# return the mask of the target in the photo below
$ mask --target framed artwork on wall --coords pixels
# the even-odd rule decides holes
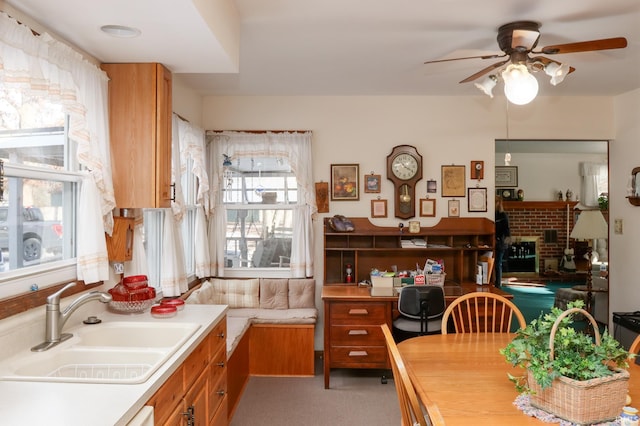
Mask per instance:
[[[387,200],[377,199],[375,200],[371,200],[371,218],[387,218]]]
[[[473,160],[475,161],[471,161],[470,168],[470,175],[471,179],[475,179],[479,180],[484,179],[484,161],[478,160]]]
[[[381,175],[371,174],[364,176],[364,193],[381,193]]]
[[[459,217],[460,215],[460,201],[458,200],[449,200],[448,203],[448,217]]]
[[[487,212],[487,188],[468,188],[468,212]]]
[[[441,184],[443,197],[462,197],[466,196],[465,165],[449,165],[447,166],[442,166],[442,179]]]
[[[331,164],[331,201],[359,201],[359,164]]]
[[[518,170],[517,166],[495,166],[495,187],[518,187]]]
[[[436,211],[436,200],[434,199],[420,199],[420,216],[423,217],[435,217]]]
[[[437,193],[437,184],[436,180],[428,180],[427,183],[427,193]]]

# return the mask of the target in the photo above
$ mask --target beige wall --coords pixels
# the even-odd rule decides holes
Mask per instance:
[[[615,98],[614,107],[616,138],[610,145],[610,198],[609,202],[611,225],[615,219],[623,219],[623,235],[615,234],[610,225],[610,312],[623,312],[640,310],[640,276],[638,267],[640,234],[640,207],[633,206],[625,199],[627,182],[633,168],[640,166],[640,89],[634,91]]]
[[[398,97],[392,96],[370,97],[257,97],[246,96],[242,97],[205,97],[203,104],[203,125],[205,129],[231,129],[235,130],[264,129],[313,130],[313,172],[315,181],[330,181],[330,163],[359,163],[361,175],[372,172],[383,175],[381,198],[392,199],[392,186],[385,176],[386,158],[393,146],[400,144],[413,144],[423,156],[423,181],[418,183],[417,196],[426,195],[426,180],[433,178],[440,184],[440,165],[459,164],[469,166],[470,160],[484,160],[487,171],[494,168],[494,139],[505,137],[505,101],[503,97]],[[613,99],[598,97],[564,98],[541,98],[529,105],[520,107],[510,106],[510,138],[517,139],[614,139]],[[322,215],[315,223],[315,274],[318,285],[317,305],[322,306],[319,295],[323,277],[322,217],[337,214],[360,217],[370,216],[370,201],[379,194],[361,194],[359,202],[330,202],[330,213]],[[489,212],[467,214],[464,199],[462,204],[462,216],[485,216],[493,219],[493,205],[489,202]],[[441,198],[437,193],[437,217],[446,216],[446,199]],[[492,194],[494,189],[493,173],[488,172],[482,183]],[[400,220],[389,218],[372,220],[376,225],[395,226]],[[322,349],[322,329],[318,326],[316,336],[316,349]],[[433,226],[439,219],[419,218],[423,226]],[[466,184],[475,186],[476,182],[468,179]]]

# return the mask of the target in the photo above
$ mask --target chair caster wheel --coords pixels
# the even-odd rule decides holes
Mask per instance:
[[[387,384],[388,382],[387,377],[383,375],[381,378],[381,384]]]

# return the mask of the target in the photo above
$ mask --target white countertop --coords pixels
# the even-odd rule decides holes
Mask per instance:
[[[100,384],[0,381],[0,421],[1,425],[94,426],[126,425],[177,368],[218,323],[223,319],[227,309],[227,305],[188,305],[173,318],[158,319],[151,316],[149,312],[130,315],[123,315],[105,311],[100,313],[99,317],[104,322],[118,321],[163,322],[180,322],[199,323],[200,327],[189,340],[160,367],[146,382],[139,384]],[[64,332],[73,331],[65,327]],[[92,325],[82,325],[87,328]]]

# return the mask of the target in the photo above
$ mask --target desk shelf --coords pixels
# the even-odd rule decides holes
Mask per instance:
[[[343,283],[346,265],[351,263],[354,273],[354,283],[370,279],[370,271],[374,268],[381,270],[391,270],[394,264],[400,270],[414,270],[417,264],[423,266],[427,258],[443,260],[448,279],[461,283],[475,283],[475,271],[478,260],[485,252],[494,251],[495,233],[494,222],[485,218],[442,218],[438,224],[432,227],[421,227],[419,233],[410,233],[405,229],[401,233],[397,227],[379,227],[372,224],[368,218],[351,218],[355,228],[354,232],[335,232],[329,227],[326,218],[324,230],[324,284]],[[424,239],[427,245],[423,247],[402,247],[402,240]]]

